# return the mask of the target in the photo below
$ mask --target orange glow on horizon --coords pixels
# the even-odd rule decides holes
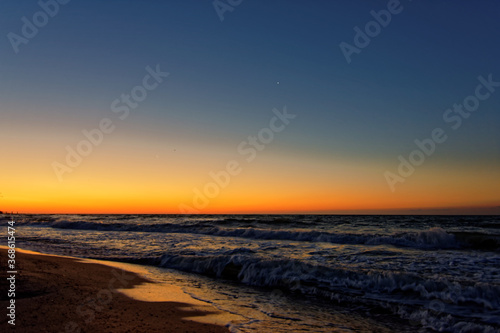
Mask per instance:
[[[392,193],[383,176],[385,170],[394,167],[394,163],[380,160],[354,159],[341,156],[306,155],[301,151],[280,152],[265,150],[250,164],[242,156],[234,155],[234,146],[226,150],[217,144],[199,146],[194,143],[181,146],[175,151],[140,143],[120,145],[117,137],[100,147],[81,164],[59,182],[51,167],[52,160],[47,156],[60,156],[62,145],[57,145],[51,153],[34,149],[30,141],[18,145],[31,153],[20,156],[17,164],[6,163],[4,167],[0,200],[0,210],[27,213],[142,213],[175,214],[182,213],[180,205],[191,207],[194,211],[207,214],[242,213],[386,213],[407,211],[412,213],[437,211],[448,212],[475,212],[500,213],[500,180],[495,169],[483,170],[479,164],[453,166],[429,162],[421,167]],[[240,163],[241,172],[231,177],[227,186],[219,186],[216,194],[196,201],[196,193],[204,192],[209,183],[215,183],[209,173],[224,170],[227,161],[235,159]],[[18,151],[8,150],[3,153],[15,155]],[[47,137],[38,143],[45,144],[47,140],[56,140]]]

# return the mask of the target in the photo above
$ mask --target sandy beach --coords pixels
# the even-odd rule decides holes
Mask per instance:
[[[201,318],[209,318],[223,314],[216,309],[197,301],[191,303],[189,296],[183,295],[179,290],[173,289],[169,296],[179,301],[161,301],[161,293],[150,287],[156,285],[136,273],[108,265],[85,262],[74,258],[35,254],[17,251],[16,256],[17,271],[16,280],[16,308],[15,327],[7,323],[10,318],[6,316],[6,308],[9,304],[7,293],[9,282],[4,276],[0,281],[0,303],[4,313],[0,320],[1,331],[32,332],[212,332],[229,332],[225,326],[199,322]],[[7,267],[7,250],[0,248],[1,268]],[[217,320],[204,320],[210,322],[217,322]],[[170,293],[167,286],[166,293]]]

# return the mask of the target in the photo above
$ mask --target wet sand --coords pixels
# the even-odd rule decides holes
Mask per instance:
[[[0,331],[5,332],[161,332],[229,332],[228,328],[212,323],[223,323],[224,313],[202,302],[193,300],[176,286],[170,288],[153,283],[136,273],[118,268],[117,264],[105,265],[79,260],[74,258],[16,252],[16,303],[15,326],[8,324],[7,308],[10,299],[7,294],[9,283],[7,279],[7,251],[4,246],[0,251],[1,274],[0,285],[0,307],[2,311],[0,318]]]

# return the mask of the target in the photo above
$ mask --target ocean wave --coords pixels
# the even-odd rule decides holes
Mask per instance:
[[[41,225],[61,229],[109,231],[146,232],[173,233],[185,233],[224,237],[235,237],[259,240],[280,240],[306,242],[323,242],[337,244],[384,245],[422,249],[470,249],[486,251],[500,251],[500,236],[481,233],[449,232],[439,227],[433,227],[426,230],[407,232],[399,232],[386,235],[373,233],[358,234],[354,233],[343,233],[302,229],[283,230],[267,228],[259,228],[250,226],[244,227],[227,227],[213,224],[208,221],[196,221],[189,223],[160,223],[154,224],[146,223],[114,222],[114,223],[98,221],[53,219],[49,218],[33,219],[22,224]]]
[[[497,332],[500,325],[500,286],[478,282],[462,284],[449,281],[442,277],[426,278],[414,273],[367,269],[357,270],[340,265],[336,267],[329,267],[291,259],[272,259],[246,255],[242,252],[234,255],[225,254],[208,256],[193,254],[177,254],[167,253],[157,260],[156,265],[163,267],[225,279],[234,280],[247,285],[278,290],[289,293],[318,297],[326,301],[333,302],[343,306],[371,309],[370,311],[387,310],[426,328],[437,331],[464,332]]]
[[[238,281],[247,285],[262,287],[277,288],[291,292],[296,292],[324,297],[340,302],[352,300],[361,295],[364,303],[368,300],[379,303],[386,303],[424,305],[432,301],[439,301],[458,314],[463,311],[471,312],[471,308],[480,313],[499,314],[500,304],[500,286],[481,283],[461,285],[456,282],[450,282],[444,278],[424,279],[417,274],[404,272],[390,272],[382,270],[355,270],[345,267],[328,267],[291,259],[271,259],[245,254],[245,249],[240,249],[233,254],[208,255],[186,254],[165,254],[157,260],[156,265],[166,268],[171,268],[183,271]],[[496,324],[500,324],[499,315]]]

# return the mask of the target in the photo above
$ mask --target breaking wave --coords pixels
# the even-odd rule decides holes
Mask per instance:
[[[44,220],[36,220],[28,223],[32,225],[39,225],[62,229],[109,231],[145,232],[198,234],[222,237],[235,237],[260,240],[280,240],[306,242],[323,242],[337,244],[386,245],[423,249],[471,249],[493,251],[500,251],[500,236],[481,233],[449,232],[439,227],[435,227],[420,231],[395,233],[387,235],[376,234],[338,233],[325,231],[305,230],[283,230],[267,228],[247,227],[232,227],[218,226],[206,221],[188,224],[178,223],[169,223],[147,224],[119,222],[81,221],[55,220],[48,219]]]

